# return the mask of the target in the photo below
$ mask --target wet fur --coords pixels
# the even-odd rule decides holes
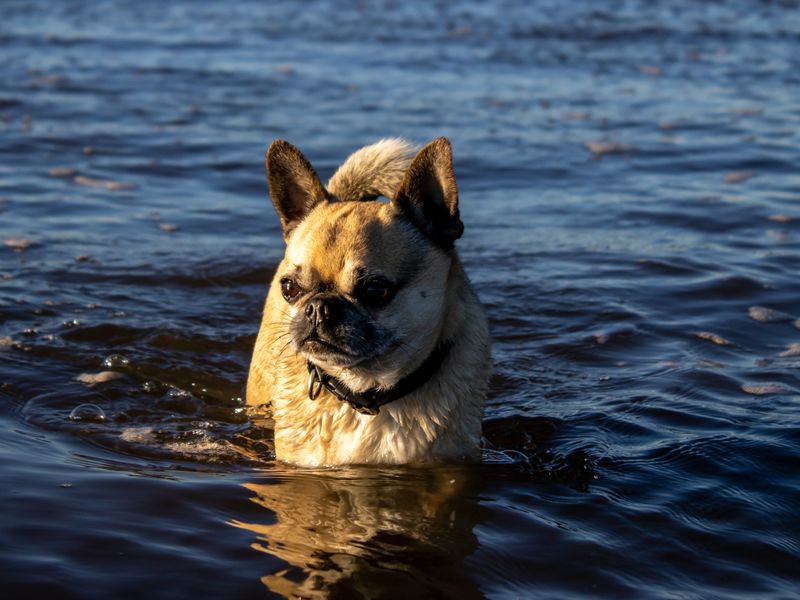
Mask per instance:
[[[451,242],[462,233],[447,141],[437,140],[411,160],[410,146],[400,140],[386,140],[358,151],[334,174],[326,190],[319,182],[309,163],[293,147],[270,149],[270,187],[284,230],[288,248],[270,287],[248,379],[248,405],[270,405],[275,426],[275,450],[279,460],[309,466],[363,463],[408,463],[476,457],[489,367],[489,344],[486,320]],[[326,392],[315,401],[308,399],[306,357],[298,352],[297,321],[306,301],[324,290],[350,299],[354,284],[363,271],[384,275],[403,284],[388,307],[360,315],[352,327],[372,327],[378,334],[363,351],[377,354],[363,363],[350,367],[315,356],[314,362],[356,391],[389,387],[416,369],[443,340],[452,340],[452,349],[436,375],[410,395],[383,407],[377,416],[362,415]],[[280,279],[289,272],[310,292],[294,305],[282,298]],[[354,201],[361,196],[389,195],[393,202]],[[431,206],[426,205],[428,195],[438,195]]]

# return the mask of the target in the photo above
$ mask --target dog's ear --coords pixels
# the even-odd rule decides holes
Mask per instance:
[[[453,170],[451,145],[447,138],[443,137],[435,140],[420,150],[409,167],[392,203],[427,236],[443,249],[450,249],[463,232],[463,225],[459,217],[457,188]]]
[[[319,203],[331,199],[312,166],[298,149],[284,140],[276,140],[270,146],[266,154],[266,166],[270,195],[282,225],[284,239],[287,239],[294,227]]]

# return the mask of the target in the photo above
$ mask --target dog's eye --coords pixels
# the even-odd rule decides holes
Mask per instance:
[[[395,293],[395,289],[393,285],[387,281],[382,279],[370,279],[357,283],[354,293],[357,300],[366,306],[378,308],[387,305],[391,300]]]
[[[287,302],[293,302],[300,294],[302,290],[292,279],[288,278],[281,279],[281,291],[284,298]]]

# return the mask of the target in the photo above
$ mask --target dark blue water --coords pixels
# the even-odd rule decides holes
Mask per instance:
[[[0,479],[0,597],[302,597],[798,598],[800,544],[800,7],[796,2],[647,2],[345,3],[3,2],[0,6]],[[487,462],[467,468],[299,470],[272,462],[269,430],[250,424],[241,396],[268,280],[283,251],[280,230],[266,193],[262,154],[272,139],[284,137],[302,149],[325,179],[352,150],[385,136],[403,136],[422,144],[443,134],[452,138],[466,232],[458,247],[491,320],[494,372],[486,416]]]

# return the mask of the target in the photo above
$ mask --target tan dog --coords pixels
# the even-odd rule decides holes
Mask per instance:
[[[248,406],[272,405],[277,459],[306,466],[366,463],[408,463],[447,459],[468,459],[478,457],[483,407],[490,363],[487,321],[452,245],[463,232],[449,141],[440,137],[413,156],[413,150],[404,140],[384,140],[355,152],[332,177],[326,189],[305,157],[285,140],[272,143],[266,156],[270,193],[282,225],[287,248],[270,287],[247,383]]]

